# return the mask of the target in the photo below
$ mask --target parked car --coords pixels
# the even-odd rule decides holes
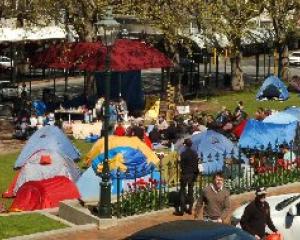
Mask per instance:
[[[10,82],[11,81],[0,81],[0,101],[8,99],[12,99],[18,97],[18,85]]]
[[[300,195],[296,193],[294,194],[287,194],[275,196],[268,197],[266,199],[270,206],[271,217],[275,226],[283,235],[284,239],[299,239],[300,233]],[[245,204],[234,211],[232,217],[232,224],[240,227],[239,222],[243,214],[245,207],[249,204]]]
[[[13,65],[13,61],[11,64],[11,59],[8,57],[4,56],[0,56],[0,68],[8,69],[12,67]]]
[[[9,105],[10,104],[6,104],[4,105],[0,104],[0,120],[12,120],[13,118],[13,106]]]
[[[295,52],[291,52],[289,55],[289,64],[293,66],[293,65],[296,66],[300,66],[300,51],[293,51]]]
[[[217,223],[201,221],[191,220],[179,220],[177,221],[169,222],[154,226],[140,231],[125,239],[128,240],[254,240],[255,238],[249,234],[242,230],[233,226]]]

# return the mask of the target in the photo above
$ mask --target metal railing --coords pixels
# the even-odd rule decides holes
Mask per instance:
[[[295,182],[300,180],[300,158],[298,152],[295,151],[295,147],[290,142],[290,148],[296,152],[290,154],[290,159],[283,159],[283,155],[279,152],[279,146],[276,146],[277,149],[272,149],[270,145],[266,146],[262,146],[258,149],[240,149],[237,159],[233,151],[228,155],[225,151],[222,157],[220,154],[207,156],[207,162],[199,161],[199,164],[205,165],[210,163],[212,164],[216,161],[224,161],[222,171],[225,177],[225,187],[233,194],[239,194],[244,192],[248,192],[262,186],[267,187],[272,187]],[[167,161],[161,159],[159,167],[154,170],[144,178],[138,178],[136,177],[124,186],[124,175],[117,171],[117,193],[116,200],[112,205],[112,211],[113,215],[119,218],[162,209],[169,206],[169,192],[179,191],[180,185],[180,163],[175,153],[169,153],[175,156]],[[196,181],[194,185],[194,190],[195,198],[199,197],[203,188],[207,186],[212,180],[212,174],[199,173]],[[246,165],[242,160],[243,156],[247,157],[251,163]],[[138,176],[137,172],[133,176]]]

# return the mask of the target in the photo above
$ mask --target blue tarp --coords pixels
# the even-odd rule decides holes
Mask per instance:
[[[260,88],[256,96],[256,100],[260,100],[265,98],[269,98],[276,97],[280,100],[287,100],[289,96],[289,93],[286,86],[285,85],[278,77],[274,76],[271,76],[266,79],[265,80],[263,84]]]
[[[266,123],[252,119],[250,119],[247,123],[239,141],[239,146],[243,148],[257,149],[261,149],[262,145],[266,149],[270,143],[273,150],[278,149],[278,145],[285,143],[289,143],[295,139],[297,126],[297,122],[293,122],[289,124],[284,124]]]
[[[199,134],[193,135],[191,139],[193,143],[192,148],[197,151],[199,157],[202,157],[204,172],[204,174],[210,174],[217,171],[221,171],[223,168],[224,158],[230,158],[234,157],[235,159],[239,159],[239,152],[237,146],[234,144],[227,138],[223,135],[212,130],[208,130]],[[241,159],[246,163],[248,162],[245,156],[241,153]],[[233,155],[230,154],[233,153]]]
[[[60,154],[68,159],[72,160],[76,160],[80,158],[80,153],[76,148],[61,130],[55,126],[45,126],[34,133],[30,138],[15,162],[15,168],[22,167],[26,162],[31,155],[41,149],[48,150],[56,151],[60,153]]]
[[[131,71],[127,72],[112,72],[111,77],[111,85],[110,91],[111,89],[110,95],[111,99],[119,99],[119,91],[121,91],[122,98],[126,101],[129,111],[140,110],[144,108],[144,93],[142,87],[141,71]],[[95,74],[97,91],[99,97],[104,95],[104,87],[105,85],[103,81],[105,74],[99,72]]]
[[[295,121],[298,121],[297,117],[289,113],[282,111],[284,112],[279,112],[272,114],[264,119],[263,122],[266,123],[286,124],[288,124]]]
[[[290,114],[297,118],[298,121],[300,121],[300,108],[298,107],[293,107],[295,106],[291,107],[290,107],[284,110],[283,112]]]
[[[34,102],[33,100],[32,106],[35,111],[38,117],[39,116],[43,116],[45,113],[47,109],[47,108],[44,102],[39,100],[35,100]]]

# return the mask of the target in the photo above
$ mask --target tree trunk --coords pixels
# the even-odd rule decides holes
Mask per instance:
[[[282,80],[287,81],[288,81],[288,69],[289,71],[288,66],[288,46],[286,45],[280,50],[282,51],[281,58],[281,71],[280,75]]]
[[[92,23],[89,21],[85,21],[85,24],[83,30],[80,35],[81,40],[82,39],[86,42],[92,42],[95,40],[96,40],[95,30]],[[86,97],[90,97],[94,94],[93,87],[94,83],[95,75],[94,73],[88,73],[86,79],[86,94],[85,92]]]
[[[232,79],[232,90],[237,91],[243,90],[244,89],[244,85],[243,72],[240,65],[241,63],[241,55],[239,52],[239,54],[232,58],[231,57],[232,69],[231,75]]]

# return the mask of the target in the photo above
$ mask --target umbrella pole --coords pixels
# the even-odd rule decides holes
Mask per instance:
[[[29,94],[31,100],[32,92],[32,66],[33,65],[29,64]]]
[[[164,72],[164,68],[162,68],[161,71],[161,96],[163,94],[165,86],[164,88],[164,85],[165,77]]]
[[[83,83],[84,95],[86,98],[87,94],[86,83],[87,77],[87,73],[85,69],[84,74],[84,79]]]
[[[122,96],[122,82],[121,79],[122,81],[121,76],[121,72],[119,72],[118,75],[118,97],[121,98]]]
[[[53,84],[54,92],[54,96],[56,93],[56,69],[53,69],[54,73]]]
[[[67,92],[68,82],[68,69],[65,69],[65,94]]]

